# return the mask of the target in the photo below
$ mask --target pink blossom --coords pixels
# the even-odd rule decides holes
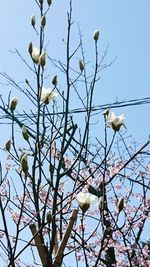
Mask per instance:
[[[14,165],[8,162],[7,164],[6,162],[4,167],[6,171],[9,171],[13,169]]]

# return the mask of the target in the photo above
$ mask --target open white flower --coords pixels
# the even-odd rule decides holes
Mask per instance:
[[[125,120],[124,114],[120,115],[121,116],[116,116],[114,112],[109,112],[106,118],[106,121],[109,126],[115,131],[119,131],[121,126],[124,125],[124,118]]]
[[[97,197],[89,193],[85,193],[81,192],[76,195],[76,199],[79,205],[83,212],[87,211],[93,201],[95,201],[96,198]]]
[[[50,89],[52,88],[48,88],[42,87],[41,95],[40,100],[47,104],[48,104],[50,100],[52,100],[56,97],[57,97],[58,94],[55,92]]]
[[[32,49],[32,57],[33,61],[37,64],[39,61],[40,52],[38,48],[34,47]]]

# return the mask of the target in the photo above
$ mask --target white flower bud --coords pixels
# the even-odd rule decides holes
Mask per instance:
[[[50,6],[52,4],[52,0],[47,0],[47,4]]]
[[[57,75],[55,75],[52,79],[52,84],[55,86],[57,86]]]
[[[22,156],[21,161],[21,167],[23,172],[27,172],[28,170],[28,155],[26,153]]]
[[[102,196],[99,198],[98,207],[100,211],[104,210],[104,197]]]
[[[44,14],[41,18],[41,27],[43,27],[44,28],[46,24],[46,18]]]
[[[30,54],[31,55],[32,55],[33,47],[32,42],[30,40],[28,47],[28,51]]]
[[[29,81],[26,79],[25,78],[25,82],[28,86],[29,85]]]
[[[32,15],[31,18],[31,24],[34,28],[35,26],[35,15]]]
[[[79,60],[79,68],[81,72],[84,70],[84,66],[81,60]]]
[[[120,213],[124,208],[124,197],[121,197],[118,202],[117,204],[118,212]]]
[[[42,67],[44,67],[46,63],[46,59],[45,61],[46,56],[45,52],[42,52],[42,53],[39,58],[39,65]]]
[[[40,52],[39,52],[38,48],[34,47],[33,47],[32,51],[32,55],[31,55],[34,62],[35,63],[37,64],[39,61]]]
[[[105,109],[102,113],[102,116],[103,114],[105,118],[106,117],[109,115],[109,109]]]
[[[29,137],[28,132],[24,124],[22,127],[22,135],[24,139],[28,142],[29,141]]]
[[[46,215],[46,217],[47,223],[51,223],[52,221],[52,216],[50,210]]]
[[[97,29],[93,34],[93,38],[96,42],[99,38],[99,31]]]
[[[11,99],[10,102],[9,108],[12,113],[13,113],[16,108],[16,107],[18,103],[18,98],[15,98],[15,97]]]
[[[6,140],[5,147],[6,151],[10,152],[11,145],[11,141],[10,138],[7,142]]]
[[[27,153],[23,152],[22,152],[19,157],[19,161],[21,162],[22,157]]]

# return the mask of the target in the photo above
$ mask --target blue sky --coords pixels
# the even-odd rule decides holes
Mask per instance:
[[[149,16],[150,4],[149,0],[139,1],[141,0],[132,1],[128,0],[124,1],[116,0],[117,1],[99,0],[90,1],[82,0],[73,0],[73,16],[74,20],[73,31],[73,43],[77,45],[78,37],[78,22],[83,34],[83,40],[86,53],[87,59],[92,61],[94,54],[94,46],[92,38],[92,34],[95,29],[100,29],[99,51],[101,56],[109,42],[109,51],[106,59],[106,63],[110,62],[116,57],[118,58],[113,65],[102,72],[100,81],[97,86],[97,95],[95,105],[137,98],[148,97],[149,95],[150,77],[149,73],[150,67],[150,41],[149,32],[150,18]],[[14,77],[19,81],[24,80],[25,72],[25,66],[23,66],[17,56],[9,51],[17,48],[26,59],[28,56],[26,51],[29,40],[34,40],[35,35],[30,25],[30,16],[34,14],[38,17],[38,11],[34,1],[6,0],[0,2],[0,34],[1,38],[0,61],[0,72],[5,71]],[[53,0],[51,11],[48,16],[49,27],[47,31],[47,40],[49,43],[49,52],[52,57],[62,58],[64,52],[64,48],[62,44],[62,40],[66,35],[66,24],[67,26],[66,14],[69,4],[69,0]],[[133,135],[139,141],[144,141],[149,136],[149,105],[116,109],[116,114],[124,113],[126,117],[126,123],[129,133]]]
[[[106,63],[110,62],[116,57],[118,58],[113,65],[102,72],[100,81],[96,87],[96,92],[95,105],[115,102],[116,100],[120,101],[150,96],[150,38],[150,15],[149,17],[150,4],[150,0],[133,0],[135,1],[128,0],[124,1],[117,0],[113,1],[103,0],[73,0],[73,14],[74,26],[73,24],[72,45],[78,44],[78,22],[83,34],[83,41],[87,59],[92,62],[94,55],[94,43],[92,37],[93,32],[96,28],[100,30],[99,51],[100,56],[106,48],[109,42],[109,51],[106,59]],[[27,46],[31,39],[36,45],[37,40],[33,31],[30,25],[30,18],[32,14],[36,15],[38,21],[38,11],[34,0],[6,0],[0,2],[0,34],[1,38],[0,53],[0,72],[5,71],[20,82],[31,75],[21,62],[17,55],[9,52],[17,48],[24,57],[28,60]],[[47,31],[48,53],[55,58],[63,58],[64,52],[64,47],[61,40],[66,36],[67,17],[66,13],[69,6],[69,0],[53,0],[53,4],[47,19],[49,24]],[[150,109],[148,104],[141,106],[115,109],[116,114],[124,113],[126,118],[126,125],[128,129],[128,133],[132,135],[141,143],[145,141],[150,133],[149,113]],[[5,99],[7,99],[8,91],[13,88],[8,87],[7,90],[3,86],[0,79],[0,91]],[[6,141],[6,130],[3,136],[1,132],[1,137]],[[53,69],[49,75],[53,76]]]

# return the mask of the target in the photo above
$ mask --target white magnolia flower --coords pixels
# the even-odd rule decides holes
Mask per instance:
[[[32,49],[32,57],[33,61],[37,64],[39,61],[40,52],[38,48],[34,47]]]
[[[80,207],[83,211],[84,213],[87,209],[88,211],[88,209],[93,201],[96,199],[96,196],[93,195],[89,193],[85,193],[81,192],[76,195],[76,199]]]
[[[124,114],[120,115],[121,116],[116,116],[114,112],[109,112],[108,116],[106,117],[106,121],[109,126],[115,131],[119,131],[121,126],[124,125],[124,118],[125,120]]]
[[[52,88],[48,88],[42,87],[41,95],[40,100],[47,104],[48,104],[50,100],[52,100],[56,97],[57,97],[58,94],[55,92],[50,89]]]

